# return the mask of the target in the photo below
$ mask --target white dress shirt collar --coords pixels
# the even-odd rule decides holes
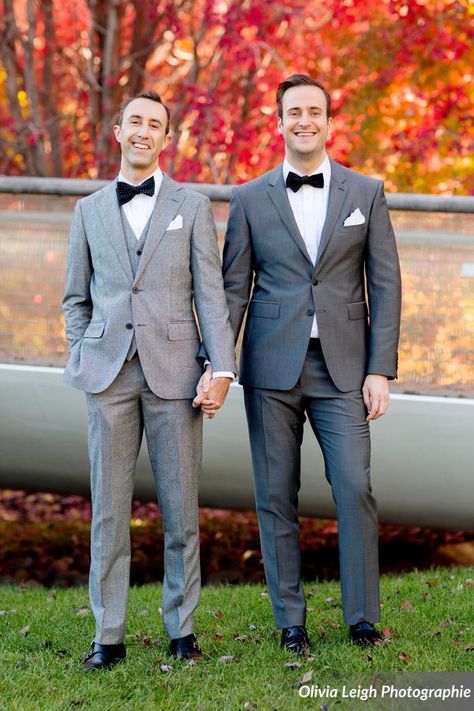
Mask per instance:
[[[160,189],[163,179],[163,172],[159,166],[149,177],[154,177],[155,183],[155,190],[153,196],[144,196],[147,197],[156,197]],[[134,183],[126,178],[124,176],[120,171],[117,177],[117,181],[124,182],[131,185],[138,185],[145,181],[147,178],[143,180],[139,181],[139,183]]]
[[[324,178],[324,187],[327,188],[329,187],[331,175],[331,167],[329,158],[326,154],[325,158],[318,168],[306,175],[311,175],[319,173],[322,173]],[[287,176],[290,171],[291,171],[301,176],[306,174],[298,170],[291,165],[285,156],[283,163],[283,175],[285,183]]]

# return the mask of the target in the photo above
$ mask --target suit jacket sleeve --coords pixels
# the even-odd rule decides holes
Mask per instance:
[[[370,330],[367,369],[367,373],[387,375],[391,380],[397,376],[397,354],[400,326],[401,302],[401,277],[395,237],[389,215],[382,182],[380,182],[373,202],[368,229],[366,260],[366,273],[370,318]]]
[[[242,202],[237,191],[235,189],[232,194],[229,217],[225,241],[223,257],[223,270],[225,291],[229,307],[230,319],[236,342],[237,341],[249,300],[253,282],[253,263],[250,230]]]
[[[89,248],[83,224],[80,200],[75,207],[70,231],[64,294],[62,305],[66,323],[66,334],[70,347],[74,346],[82,337],[91,319],[92,311],[92,303],[90,289],[93,270]]]
[[[194,301],[201,331],[203,345],[198,356],[208,358],[214,371],[237,372],[235,360],[233,335],[229,320],[229,312],[224,291],[220,256],[217,239],[216,229],[209,200],[203,197],[199,203],[197,210],[192,233],[191,265],[193,277]]]

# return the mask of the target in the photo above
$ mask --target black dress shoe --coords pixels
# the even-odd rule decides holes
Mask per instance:
[[[203,655],[196,642],[196,637],[193,633],[189,635],[171,640],[170,647],[171,654],[178,660],[188,660],[201,658]]]
[[[362,621],[358,623],[350,626],[350,637],[353,643],[360,645],[375,645],[383,639],[379,631],[375,628],[373,624],[366,621]]]
[[[290,626],[292,627],[282,629],[281,642],[281,647],[299,656],[303,656],[309,648],[309,639],[305,626]]]
[[[91,649],[84,659],[83,668],[87,670],[93,670],[111,667],[124,659],[126,654],[124,643],[113,645],[105,645],[93,642],[91,646]]]

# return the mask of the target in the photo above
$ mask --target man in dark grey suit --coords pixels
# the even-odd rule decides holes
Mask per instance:
[[[282,629],[281,646],[301,655],[308,647],[305,598],[300,576],[299,526],[297,513],[303,424],[307,416],[324,454],[325,470],[337,506],[343,612],[353,642],[374,643],[380,636],[374,625],[379,619],[378,537],[376,503],[371,491],[369,422],[385,413],[389,397],[388,380],[396,376],[400,313],[400,274],[395,240],[386,205],[382,182],[345,168],[328,158],[325,147],[332,123],[330,98],[324,86],[305,75],[292,75],[277,88],[278,126],[285,142],[286,156],[283,164],[233,191],[224,251],[224,280],[234,334],[238,336],[247,307],[247,318],[242,347],[240,381],[244,389],[256,487],[257,508],[265,571],[277,627]]]
[[[91,543],[90,600],[96,623],[95,637],[84,665],[87,670],[108,667],[125,657],[125,637],[130,558],[130,519],[134,472],[144,429],[162,515],[164,534],[163,622],[171,640],[171,652],[181,660],[200,656],[193,629],[193,613],[198,603],[200,588],[198,512],[198,479],[201,465],[202,417],[199,406],[204,397],[213,415],[224,401],[235,367],[233,338],[223,286],[215,227],[208,198],[183,187],[163,174],[158,165],[159,154],[170,140],[169,111],[155,92],[146,92],[125,102],[114,130],[122,151],[119,180],[77,203],[71,228],[63,308],[70,353],[65,372],[65,382],[86,392],[89,416],[89,448],[93,512]],[[193,402],[203,369],[197,356],[201,343],[195,313],[198,319],[202,342],[215,375]]]

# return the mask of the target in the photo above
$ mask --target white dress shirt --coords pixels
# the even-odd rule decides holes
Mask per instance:
[[[163,174],[159,166],[153,174],[155,182],[155,190],[152,196],[141,193],[135,196],[121,207],[137,239],[139,239],[148,221],[155,206],[157,197],[163,180]],[[136,185],[119,173],[117,180],[132,185]],[[145,181],[141,180],[139,184]]]
[[[297,192],[287,188],[287,194],[294,217],[313,264],[315,264],[324,223],[326,218],[331,174],[331,168],[328,156],[326,156],[322,164],[314,171],[310,175],[322,173],[324,178],[324,188],[316,188],[307,184],[301,186]],[[286,183],[287,174],[291,171],[302,177],[303,173],[292,167],[285,157],[283,164],[283,178]],[[318,326],[315,315],[311,332],[311,338],[319,337]]]
[[[148,221],[155,206],[157,197],[163,180],[163,174],[159,166],[153,174],[155,181],[155,190],[152,196],[141,193],[135,196],[121,207],[138,241]],[[230,372],[214,372],[212,377],[227,377],[234,381],[236,375]],[[137,185],[126,179],[120,172],[116,180],[133,185]]]

